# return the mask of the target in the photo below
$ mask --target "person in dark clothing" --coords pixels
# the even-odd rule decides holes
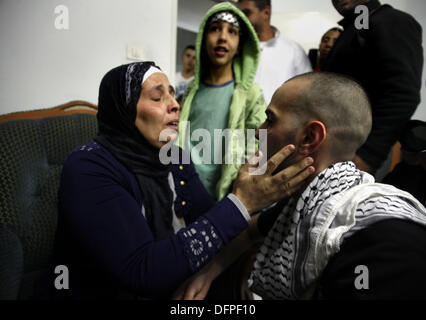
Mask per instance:
[[[250,175],[248,168],[256,167],[250,164],[242,168],[232,193],[216,204],[203,186],[187,154],[173,147],[162,155],[162,148],[174,143],[160,137],[176,138],[180,109],[174,97],[174,90],[164,73],[153,62],[139,62],[114,68],[105,75],[100,85],[98,118],[99,132],[93,141],[76,148],[69,156],[64,165],[59,192],[58,228],[55,245],[55,265],[67,266],[69,273],[69,288],[64,288],[51,281],[53,298],[91,299],[98,298],[167,298],[177,286],[206,263],[233,238],[246,228],[250,219],[250,213],[276,200],[281,191],[289,192],[308,175],[312,168],[304,161],[275,175]],[[292,147],[283,148],[279,156],[273,160],[277,164],[287,157]],[[180,158],[169,164],[164,157],[177,150]],[[274,168],[274,164],[268,161],[267,166]]]
[[[422,29],[418,22],[411,16],[388,5],[382,5],[376,0],[332,0],[333,4],[338,12],[345,18],[339,22],[344,30],[323,65],[322,71],[334,72],[350,76],[357,80],[366,90],[371,100],[373,119],[373,125],[372,130],[365,144],[358,149],[354,161],[358,168],[373,174],[386,158],[406,122],[410,119],[419,103],[423,64]],[[357,29],[355,25],[356,16],[354,8],[358,5],[365,5],[369,11],[369,20],[368,29]]]
[[[405,127],[399,139],[401,146],[401,162],[397,164],[393,170],[381,182],[393,185],[412,194],[416,198],[426,207],[426,122],[418,120],[410,120]]]
[[[293,158],[286,161],[287,165],[308,154],[314,158],[316,171],[290,199],[284,196],[272,207],[254,216],[250,222],[250,226],[192,278],[180,287],[174,296],[189,299],[200,299],[205,295],[213,279],[242,252],[246,251],[256,241],[263,241],[254,262],[249,281],[249,288],[264,299],[327,299],[339,297],[352,299],[415,298],[426,299],[424,287],[426,283],[426,208],[410,194],[392,186],[375,182],[373,176],[356,168],[352,160],[356,151],[368,137],[372,121],[370,104],[367,95],[360,85],[346,76],[324,72],[315,72],[298,76],[288,81],[276,91],[267,110],[268,119],[260,128],[268,130],[268,158],[284,144],[294,143],[298,151]]]

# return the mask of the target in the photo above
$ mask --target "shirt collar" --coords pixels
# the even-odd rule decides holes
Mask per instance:
[[[273,29],[274,37],[267,41],[259,41],[261,47],[266,46],[273,46],[274,44],[280,36],[280,31],[275,27],[271,25],[272,31]]]

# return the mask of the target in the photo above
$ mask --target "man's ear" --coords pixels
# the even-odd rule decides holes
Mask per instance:
[[[306,126],[303,133],[302,139],[299,145],[299,153],[305,156],[309,155],[317,151],[326,138],[326,128],[324,124],[320,121],[310,121]]]
[[[262,11],[262,12],[264,16],[267,21],[270,21],[271,13],[271,8],[270,6],[266,6]]]

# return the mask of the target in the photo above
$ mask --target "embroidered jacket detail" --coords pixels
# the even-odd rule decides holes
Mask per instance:
[[[184,253],[190,263],[191,270],[196,271],[204,265],[206,261],[210,260],[215,254],[219,250],[223,247],[223,242],[217,233],[215,229],[208,219],[202,217],[186,228],[179,231],[177,235],[184,243]]]

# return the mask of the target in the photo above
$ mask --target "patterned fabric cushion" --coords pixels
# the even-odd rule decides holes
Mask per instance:
[[[46,118],[35,120],[26,119],[9,121],[0,124],[0,299],[24,299],[32,297],[34,288],[34,282],[48,267],[52,253],[57,217],[57,196],[62,166],[68,155],[75,147],[93,139],[97,131],[96,115],[84,114],[72,115]]]

